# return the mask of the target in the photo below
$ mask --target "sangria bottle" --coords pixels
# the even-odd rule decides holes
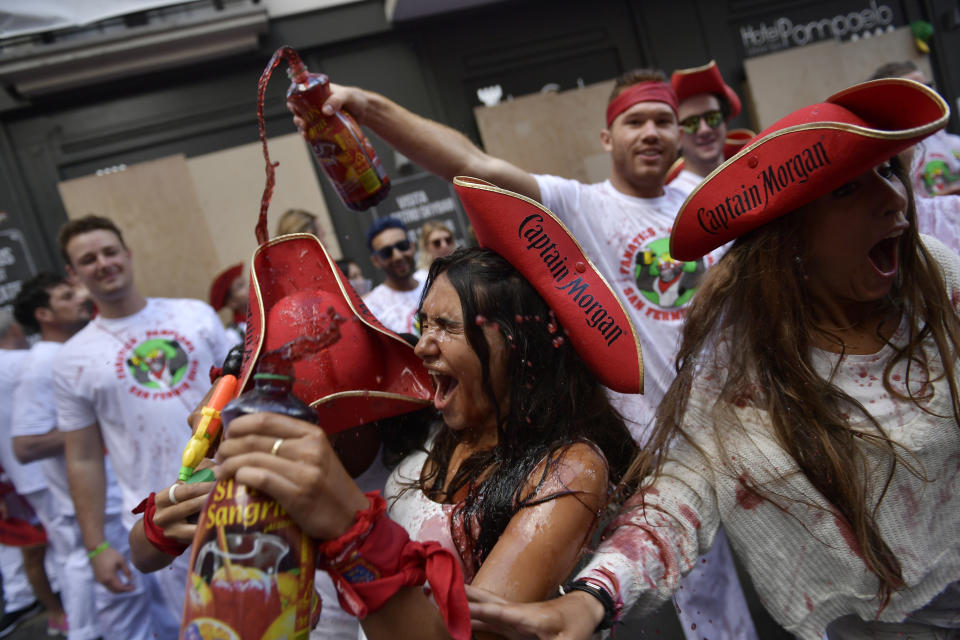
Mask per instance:
[[[306,640],[319,615],[320,602],[313,587],[315,560],[315,544],[274,499],[229,479],[217,483],[201,515],[192,551],[181,640],[209,640],[224,638],[235,640]],[[254,388],[231,401],[221,413],[226,438],[231,420],[246,414],[269,411],[316,423],[316,413],[292,394],[293,377],[261,367],[254,377]]]
[[[289,65],[288,73],[292,82],[287,94],[287,103],[290,110],[304,121],[303,135],[311,146],[317,158],[344,205],[353,210],[364,210],[384,199],[389,192],[390,182],[373,147],[352,116],[342,110],[329,117],[322,113],[321,108],[330,94],[328,77],[320,73],[310,73],[299,59],[288,59]]]

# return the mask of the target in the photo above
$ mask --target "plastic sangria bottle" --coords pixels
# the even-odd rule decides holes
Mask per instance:
[[[364,210],[384,199],[389,192],[390,181],[374,149],[352,116],[342,110],[331,116],[324,116],[320,109],[330,94],[328,77],[321,73],[310,73],[301,60],[288,58],[288,74],[292,82],[287,94],[287,103],[291,111],[305,122],[304,137],[311,146],[317,158],[344,205],[353,210]]]
[[[306,640],[319,615],[320,602],[313,587],[315,560],[315,544],[274,499],[229,479],[217,483],[201,515],[192,551],[181,640],[209,640],[225,638],[231,640]],[[254,375],[254,388],[231,401],[221,412],[225,434],[228,435],[230,421],[242,415],[264,411],[278,413],[316,423],[316,413],[292,394],[293,377],[263,368]]]

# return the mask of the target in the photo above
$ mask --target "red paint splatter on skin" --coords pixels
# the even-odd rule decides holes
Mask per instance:
[[[477,314],[475,317],[475,324],[478,326],[484,326],[487,320],[486,319],[483,315]]]
[[[834,514],[834,521],[840,534],[850,549],[858,558],[863,559],[861,548],[855,537],[849,524],[840,514]]]
[[[738,486],[736,492],[736,496],[737,504],[742,508],[746,510],[751,510],[756,508],[763,500],[761,496],[757,494],[756,490],[748,485],[752,481],[750,477],[747,473],[742,473],[738,479]]]
[[[699,529],[701,526],[701,522],[699,518],[695,512],[687,505],[681,505],[679,509],[680,513],[694,528]]]

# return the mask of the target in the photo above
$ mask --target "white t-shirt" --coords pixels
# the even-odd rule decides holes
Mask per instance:
[[[211,365],[220,366],[230,346],[218,315],[206,304],[197,300],[150,298],[143,310],[123,318],[96,318],[63,345],[54,378],[59,429],[64,431],[77,430],[98,423],[122,492],[124,525],[130,528],[138,517],[129,512],[149,493],[174,481],[179,471],[183,449],[191,434],[186,419],[191,410],[197,406],[210,386],[208,374]]]
[[[704,177],[696,174],[684,168],[669,184],[669,186],[681,192],[685,199],[704,179]]]
[[[920,233],[934,237],[956,253],[960,254],[960,194],[934,197],[919,197],[915,198],[917,218],[917,228]]]
[[[634,437],[639,443],[643,441],[658,405],[675,375],[674,360],[686,309],[706,268],[714,264],[723,251],[718,250],[697,261],[683,263],[674,261],[669,255],[669,237],[676,214],[685,198],[668,184],[662,197],[638,198],[619,193],[609,181],[589,185],[555,176],[536,175],[542,203],[562,220],[612,287],[631,317],[638,333],[643,353],[645,385],[643,396],[610,393],[612,403],[623,414]]]
[[[915,150],[911,170],[915,195],[935,196],[960,188],[960,136],[949,133],[945,130],[940,130],[917,144]]]
[[[40,462],[26,464],[19,463],[13,452],[11,438],[14,394],[18,381],[30,351],[26,349],[7,350],[3,348],[0,352],[0,463],[19,494],[23,495],[44,489],[46,485]]]
[[[25,436],[44,435],[57,428],[55,396],[52,384],[54,368],[63,343],[47,341],[40,341],[31,348],[25,360],[14,398],[12,436]],[[54,502],[54,507],[59,514],[74,515],[74,505],[70,495],[64,455],[60,454],[37,461],[41,468]],[[119,514],[121,507],[121,498],[111,466],[106,464],[107,491],[106,514]]]
[[[398,333],[420,334],[416,326],[416,317],[422,292],[428,273],[424,270],[418,270],[413,275],[418,284],[414,289],[407,291],[398,291],[389,287],[384,283],[379,285],[363,297],[363,301],[376,318],[387,328]]]

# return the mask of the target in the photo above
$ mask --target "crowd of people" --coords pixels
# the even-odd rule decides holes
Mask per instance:
[[[180,637],[195,521],[215,483],[177,481],[184,446],[231,348],[247,340],[246,371],[266,347],[319,326],[299,319],[319,314],[319,299],[359,336],[336,347],[321,371],[304,355],[295,389],[331,429],[274,413],[239,417],[203,464],[220,483],[233,480],[273,497],[318,545],[316,583],[324,606],[311,638],[586,638],[673,599],[686,638],[759,639],[733,559],[736,555],[766,610],[786,632],[807,639],[960,638],[960,390],[956,368],[960,345],[960,198],[953,184],[958,143],[943,131],[950,109],[914,66],[884,65],[875,78],[795,111],[759,133],[726,128],[744,106],[713,62],[667,75],[645,68],[617,77],[599,140],[610,156],[609,179],[595,184],[533,173],[484,152],[462,134],[362,88],[333,85],[323,112],[345,111],[410,160],[454,184],[479,247],[467,247],[442,220],[412,230],[396,217],[377,217],[365,235],[370,263],[382,282],[374,287],[356,260],[329,258],[316,216],[300,209],[282,215],[276,240],[257,251],[308,256],[302,281],[279,283],[234,264],[218,275],[204,301],[144,297],[136,286],[131,249],[112,220],[95,215],[69,220],[57,236],[66,274],[40,274],[25,283],[9,315],[0,316],[0,383],[7,401],[0,416],[0,461],[12,487],[5,488],[1,562],[7,629],[43,605],[51,632],[74,640]]]

